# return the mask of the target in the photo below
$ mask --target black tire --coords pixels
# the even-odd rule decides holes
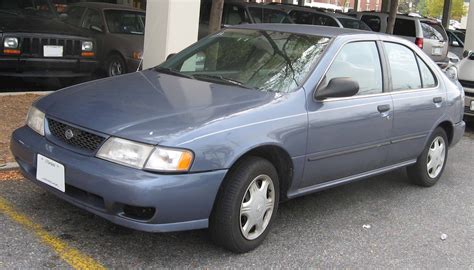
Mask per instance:
[[[443,173],[447,162],[448,154],[448,150],[449,144],[446,133],[441,127],[437,127],[434,131],[429,140],[422,154],[418,157],[417,162],[413,165],[407,167],[408,175],[414,183],[420,186],[426,187],[430,187],[436,184]],[[428,153],[435,140],[440,137],[444,141],[444,145],[445,149],[444,154],[444,161],[438,174],[434,177],[430,176],[427,166],[428,162]]]
[[[111,77],[121,75],[127,73],[127,70],[125,62],[121,56],[117,54],[111,54],[107,59],[105,63],[105,70],[107,77]]]
[[[234,165],[226,177],[219,191],[209,223],[209,229],[211,237],[214,243],[227,249],[237,253],[244,253],[252,250],[259,246],[264,240],[269,231],[277,212],[279,200],[279,181],[277,172],[274,166],[268,160],[258,157],[249,156],[240,161]],[[270,176],[273,183],[274,191],[273,209],[269,223],[260,235],[256,238],[252,240],[245,238],[241,230],[241,221],[240,208],[248,189],[255,179],[262,175]]]

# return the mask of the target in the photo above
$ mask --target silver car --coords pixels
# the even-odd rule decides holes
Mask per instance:
[[[439,66],[444,67],[448,64],[448,37],[444,28],[440,23],[435,20],[405,15],[397,15],[394,28],[393,34],[409,40],[413,42],[435,61]],[[356,12],[358,13],[351,13],[367,24],[374,32],[386,32],[389,13],[373,12]]]

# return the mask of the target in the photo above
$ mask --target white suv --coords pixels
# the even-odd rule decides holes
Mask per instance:
[[[474,116],[474,51],[470,51],[465,53],[465,57],[461,60],[458,67],[459,71],[458,75],[459,81],[463,87],[465,92],[465,115],[470,116]]]

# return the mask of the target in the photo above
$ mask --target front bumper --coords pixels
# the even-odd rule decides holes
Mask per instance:
[[[0,59],[0,76],[19,77],[61,77],[66,78],[90,76],[99,66],[98,61],[94,59],[87,59],[47,58],[19,57],[3,56]]]
[[[465,106],[464,110],[464,114],[468,116],[474,116],[474,110],[471,110],[471,103],[474,103],[474,90],[470,90],[473,92],[466,92],[466,94],[464,102]],[[469,97],[468,95],[469,93]]]
[[[227,171],[223,170],[209,172],[189,174],[163,175],[147,172],[119,165],[93,157],[82,155],[53,144],[27,127],[23,127],[16,130],[12,135],[11,150],[25,177],[64,200],[117,224],[134,229],[152,232],[165,232],[206,228],[219,187]],[[36,158],[38,153],[63,164],[65,169],[66,192],[62,192],[36,180]],[[131,207],[155,208],[153,216],[146,220],[138,219],[127,214],[124,207]]]

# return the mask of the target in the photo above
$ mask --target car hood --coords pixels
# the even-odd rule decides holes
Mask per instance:
[[[37,102],[36,106],[48,116],[82,127],[110,135],[147,143],[158,144],[168,138],[175,137],[200,128],[207,124],[222,120],[231,115],[242,113],[271,102],[275,99],[275,94],[256,90],[250,90],[239,87],[216,84],[163,74],[151,70],[147,70],[114,78],[104,79],[67,88],[47,96]]]
[[[2,13],[0,13],[0,32],[6,33],[10,32],[15,33],[43,33],[58,34],[76,36],[86,36],[85,32],[65,23],[61,21],[57,18],[49,18],[37,16],[33,16],[21,15],[16,16]]]

